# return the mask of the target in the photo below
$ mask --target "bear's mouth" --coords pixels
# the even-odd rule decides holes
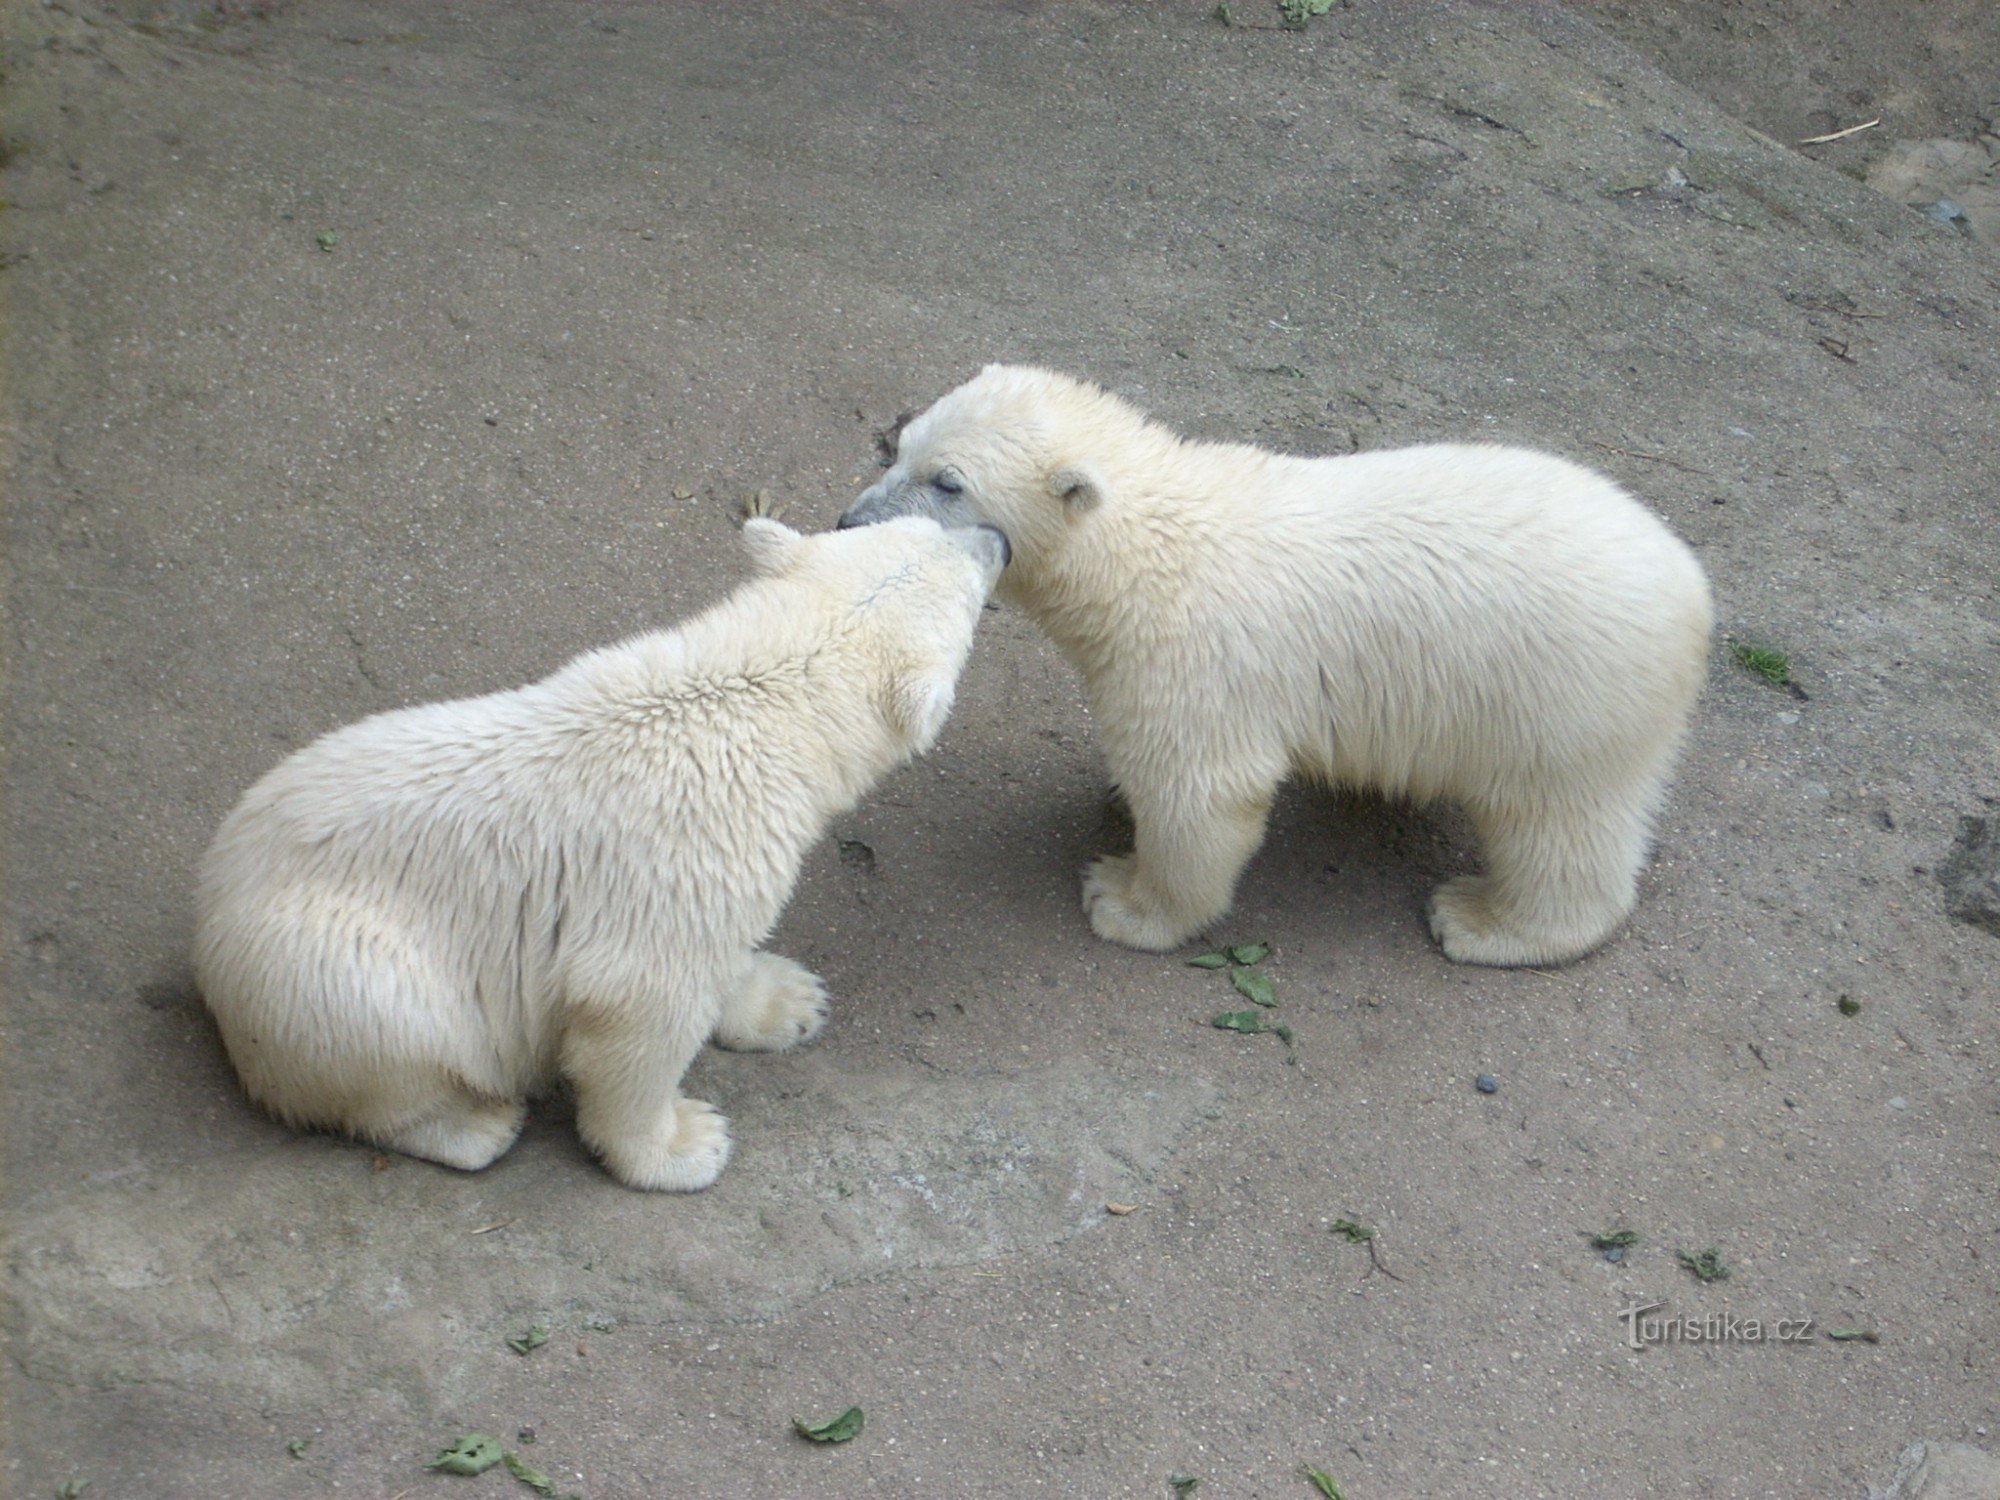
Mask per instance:
[[[1001,552],[1001,563],[1003,570],[1012,562],[1011,542],[1005,533],[998,527],[989,523],[978,523],[976,529],[990,533],[998,539]]]

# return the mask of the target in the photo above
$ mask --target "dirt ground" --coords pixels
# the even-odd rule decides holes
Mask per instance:
[[[1999,263],[1924,179],[1893,197],[1862,180],[1904,148],[1992,135],[2000,13],[1985,3],[1346,4],[1294,31],[1262,0],[1137,3],[186,3],[8,0],[0,9],[6,318],[5,1488],[17,1497],[500,1496],[528,1492],[503,1468],[462,1479],[423,1466],[476,1431],[580,1496],[1311,1496],[1310,1464],[1353,1500],[1422,1496],[1878,1496],[1918,1440],[2000,1450],[2000,936],[1950,914],[1939,877],[1966,818],[2000,809]],[[1208,1025],[1234,998],[1220,975],[1094,942],[1077,907],[1078,869],[1117,835],[1076,678],[1018,614],[990,613],[941,747],[890,781],[813,856],[774,943],[831,981],[829,1033],[793,1056],[705,1055],[688,1085],[731,1115],[738,1154],[717,1187],[689,1197],[626,1193],[577,1144],[565,1100],[545,1101],[510,1156],[472,1176],[277,1127],[245,1102],[187,976],[191,869],[247,783],[312,736],[377,709],[526,682],[587,647],[681,616],[731,586],[741,498],[765,490],[799,525],[826,526],[873,474],[876,433],[996,357],[1098,377],[1189,432],[1324,454],[1451,436],[1530,442],[1594,463],[1645,496],[1701,552],[1726,633],[1636,918],[1602,953],[1558,972],[1453,967],[1423,931],[1424,892],[1474,858],[1458,815],[1292,789],[1217,941],[1260,940],[1297,1048]],[[1659,1302],[1705,1337],[1629,1345],[1622,1310]],[[1790,689],[1738,667],[1734,643],[1785,652]],[[866,1427],[837,1446],[792,1431],[853,1405]],[[1680,1260],[1713,1249],[1730,1275],[1703,1283]],[[1620,1228],[1640,1238],[1613,1262],[1587,1236]]]

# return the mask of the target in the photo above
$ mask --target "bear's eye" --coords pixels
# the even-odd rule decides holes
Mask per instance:
[[[958,469],[948,467],[939,471],[933,482],[935,488],[948,495],[956,495],[962,493],[964,488],[964,478]]]

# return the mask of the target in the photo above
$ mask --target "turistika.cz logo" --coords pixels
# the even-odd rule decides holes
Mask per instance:
[[[1620,1310],[1616,1315],[1624,1325],[1626,1346],[1634,1351],[1661,1344],[1778,1343],[1810,1343],[1815,1323],[1811,1317],[1775,1318],[1746,1317],[1728,1313],[1709,1313],[1697,1317],[1684,1315],[1652,1316],[1668,1305],[1665,1300]]]

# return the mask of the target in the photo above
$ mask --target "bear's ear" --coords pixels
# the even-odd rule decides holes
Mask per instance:
[[[771,518],[756,516],[746,520],[740,533],[746,556],[754,572],[762,576],[771,576],[782,572],[800,547],[802,539],[798,533]]]
[[[955,694],[955,680],[930,671],[915,669],[897,679],[891,689],[888,710],[893,727],[904,735],[913,755],[919,755],[929,750],[941,732],[953,705]]]
[[[1052,491],[1063,500],[1066,508],[1073,514],[1081,514],[1100,504],[1105,497],[1106,489],[1102,479],[1095,469],[1084,465],[1067,465],[1052,473],[1049,481]]]

